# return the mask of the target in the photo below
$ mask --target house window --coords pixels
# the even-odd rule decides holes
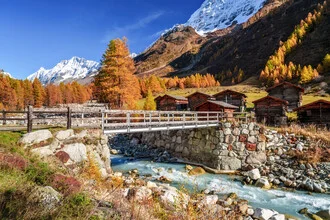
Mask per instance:
[[[309,117],[313,115],[312,114],[311,110],[307,110],[306,112],[308,117],[309,115]]]

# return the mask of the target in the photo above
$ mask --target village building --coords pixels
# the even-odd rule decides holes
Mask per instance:
[[[241,112],[245,111],[246,107],[246,100],[247,96],[245,94],[241,93],[231,90],[225,90],[223,91],[218,93],[212,96],[218,101],[221,101],[238,107],[236,111],[241,111]]]
[[[186,97],[170,95],[167,94],[163,96],[158,96],[155,100],[157,106],[157,110],[164,111],[176,111],[187,110],[188,106],[188,99]]]
[[[233,115],[234,111],[238,109],[238,107],[227,103],[226,102],[211,100],[207,100],[207,101],[200,105],[196,107],[196,111],[200,111],[207,112],[205,111],[212,112],[222,112],[226,113],[223,115],[228,118],[233,118]]]
[[[278,126],[287,124],[287,118],[286,114],[288,102],[285,100],[270,96],[266,96],[258,100],[253,101],[255,108],[255,113],[256,121],[259,123],[263,123],[269,125],[274,125]]]
[[[288,82],[282,82],[267,89],[268,95],[274,97],[284,100],[288,101],[288,111],[291,111],[296,108],[301,106],[302,104],[302,96],[304,92],[304,88],[301,87],[290,83]]]
[[[192,111],[196,111],[196,107],[204,103],[208,100],[210,99],[214,99],[211,95],[197,91],[193,93],[188,96],[187,96],[189,104],[189,110]]]
[[[309,124],[320,124],[329,125],[330,123],[330,101],[327,101],[322,99],[317,101],[316,101],[306,105],[301,106],[293,110],[297,112],[297,114],[299,122]]]

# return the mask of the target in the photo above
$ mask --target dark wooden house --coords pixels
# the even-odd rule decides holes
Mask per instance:
[[[283,82],[267,89],[268,95],[274,97],[288,101],[288,111],[291,111],[296,108],[301,106],[302,102],[302,96],[304,92],[304,90],[302,87],[292,84],[288,82]]]
[[[204,111],[215,112],[213,111],[221,112],[225,112],[227,117],[231,118],[233,117],[233,113],[238,107],[221,101],[209,100],[208,100],[202,104],[196,107],[196,111]]]
[[[288,102],[285,100],[270,96],[266,96],[266,97],[260,99],[253,102],[255,106],[255,116],[258,123],[263,123],[269,125],[286,125],[287,123],[287,118],[286,114]]]
[[[188,99],[184,97],[171,95],[165,94],[167,95],[162,96],[158,96],[155,100],[157,106],[157,110],[164,111],[174,111],[187,110],[188,106]]]
[[[245,94],[241,93],[231,90],[225,90],[223,91],[218,93],[212,96],[218,101],[221,101],[238,107],[237,110],[238,111],[244,111],[246,108],[246,100],[247,96]]]
[[[297,108],[293,110],[297,112],[299,122],[309,124],[322,124],[329,125],[330,123],[330,101],[322,100],[323,99],[316,101],[306,105]]]
[[[200,92],[196,91],[198,92],[193,93],[188,96],[187,96],[189,104],[189,109],[192,111],[196,111],[196,107],[204,103],[208,100],[210,99],[214,99],[211,95],[204,93]]]

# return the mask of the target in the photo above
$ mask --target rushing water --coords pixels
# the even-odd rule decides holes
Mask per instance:
[[[241,184],[241,182],[236,179],[240,177],[224,175],[206,174],[199,176],[189,176],[185,171],[185,167],[183,164],[163,163],[155,163],[150,161],[140,160],[130,160],[127,158],[120,156],[112,156],[112,167],[114,171],[122,172],[124,173],[133,169],[138,169],[140,175],[151,174],[154,180],[161,176],[165,176],[173,181],[171,185],[178,187],[182,185],[191,190],[201,190],[208,189],[216,191],[221,196],[233,192],[237,194],[239,198],[248,200],[250,205],[257,207],[273,209],[280,213],[292,215],[300,219],[305,219],[303,215],[298,214],[298,210],[306,207],[310,211],[315,212],[324,209],[330,209],[330,195],[313,193],[312,195],[301,191],[290,192],[281,190],[266,190],[251,186]],[[168,172],[168,168],[172,168],[172,172]]]

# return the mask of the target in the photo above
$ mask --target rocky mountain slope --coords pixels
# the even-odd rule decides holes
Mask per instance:
[[[274,0],[270,0],[265,2],[263,7],[246,22],[240,25],[231,25],[230,27],[207,34],[205,37],[200,36],[190,27],[174,30],[161,37],[153,46],[143,53],[136,57],[136,61],[139,75],[152,74],[173,76],[174,75],[183,76],[198,72],[203,73],[207,73],[218,74],[224,71],[233,70],[236,66],[244,71],[244,78],[259,75],[262,68],[264,68],[269,56],[273,54],[280,44],[281,41],[285,41],[293,31],[295,26],[311,12],[316,8],[318,3],[324,3],[320,0],[286,0],[282,1]],[[330,39],[329,35],[326,30],[330,30],[329,21],[329,13],[325,13],[323,21],[311,33],[306,41],[298,47],[297,51],[287,57],[297,63],[312,62],[311,64],[318,63],[321,61],[320,57],[324,57],[326,51],[330,51],[329,43]],[[187,42],[192,42],[196,43],[192,50],[186,47]],[[176,48],[184,48],[172,53],[174,44]],[[225,79],[224,84],[231,84],[231,79]],[[304,61],[305,55],[301,55],[309,53],[308,61]],[[187,29],[190,29],[189,34],[185,34]],[[176,45],[171,39],[175,39]],[[162,61],[157,64],[157,60]],[[177,41],[178,37],[181,41]]]
[[[55,83],[53,84],[58,84],[62,82],[66,83],[74,81],[78,81],[80,83],[85,84],[90,82],[93,80],[93,76],[96,74],[100,64],[97,62],[77,57],[73,57],[69,60],[63,60],[57,64],[57,65],[50,69],[46,69],[42,67],[36,72],[27,77],[31,81],[37,78],[44,84]]]

